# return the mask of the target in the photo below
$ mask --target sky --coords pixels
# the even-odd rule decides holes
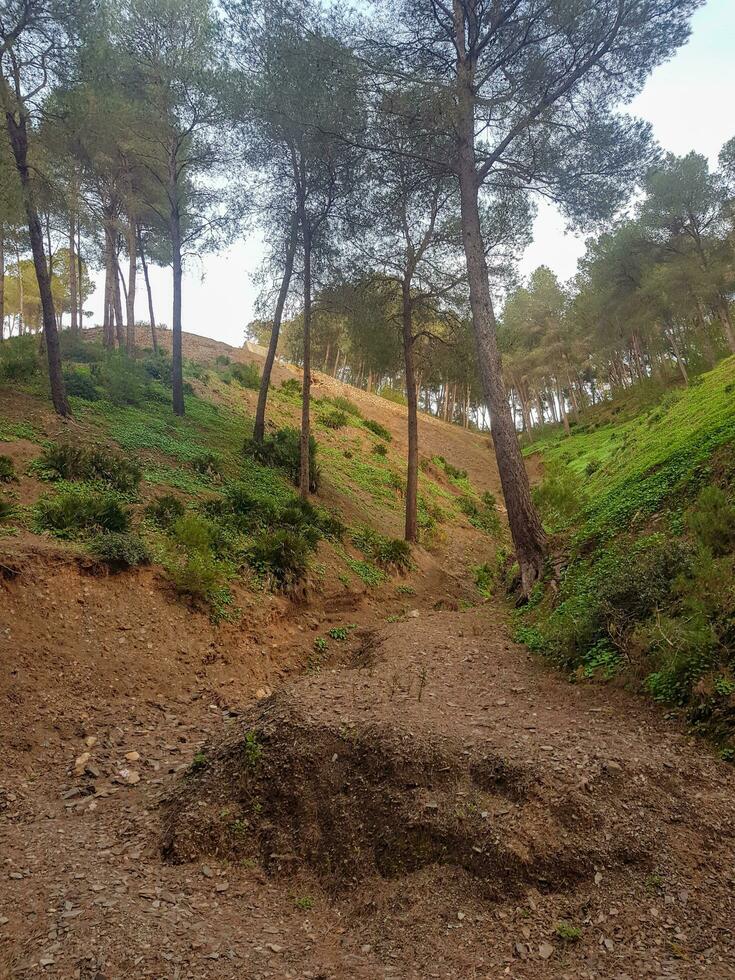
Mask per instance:
[[[682,155],[692,150],[706,154],[714,167],[721,146],[735,134],[735,59],[732,52],[735,35],[735,0],[708,0],[692,19],[692,32],[688,43],[667,63],[657,68],[628,110],[652,123],[655,137],[664,149]],[[262,246],[256,234],[221,253],[190,261],[183,280],[183,329],[237,346],[243,343],[245,326],[253,317],[258,291],[254,276],[262,257]],[[522,258],[520,269],[526,275],[542,264],[548,265],[563,281],[575,274],[577,261],[584,251],[584,237],[565,232],[564,221],[552,204],[540,201],[532,242]],[[152,267],[150,271],[157,321],[171,323],[171,270]],[[101,272],[96,277],[97,288],[87,304],[95,323],[102,321],[103,277]],[[141,281],[136,298],[136,318],[148,320],[145,291]]]

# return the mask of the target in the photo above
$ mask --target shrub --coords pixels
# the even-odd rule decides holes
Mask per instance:
[[[204,452],[195,457],[191,461],[191,467],[198,473],[210,479],[219,480],[222,476],[222,461],[220,456],[210,452]]]
[[[66,390],[68,395],[77,397],[87,401],[100,401],[101,395],[90,373],[81,369],[64,370],[64,379]]]
[[[115,570],[119,570],[150,563],[150,555],[145,544],[138,534],[130,532],[112,532],[96,535],[91,541],[89,547],[92,554]]]
[[[541,512],[547,524],[552,528],[567,526],[579,514],[584,504],[585,496],[579,477],[569,468],[560,463],[549,466],[543,480],[532,492],[534,502]]]
[[[701,490],[695,503],[687,513],[687,523],[690,530],[699,543],[712,551],[713,555],[724,555],[735,546],[735,505],[729,501],[726,495],[718,486],[707,486]]]
[[[387,446],[383,443],[376,443],[372,448],[372,454],[384,457],[388,456],[388,451]]]
[[[308,562],[309,544],[301,535],[285,529],[260,534],[248,550],[248,561],[260,573],[269,577],[281,588],[290,588],[304,578],[308,570]]]
[[[25,336],[7,339],[0,346],[0,379],[17,382],[25,382],[33,379],[40,371],[40,362],[37,339],[29,334]]]
[[[129,526],[129,515],[123,508],[115,495],[108,492],[90,492],[87,488],[72,487],[52,498],[45,498],[38,501],[35,507],[35,515],[36,523],[40,529],[50,531],[61,537],[73,537],[80,533],[121,532],[127,531]]]
[[[8,455],[0,455],[0,482],[7,483],[13,482],[17,480],[13,461]]]
[[[448,477],[453,480],[463,480],[467,478],[467,471],[459,469],[447,461],[442,457],[435,457],[435,462],[441,465]]]
[[[167,529],[173,525],[176,521],[184,515],[185,509],[184,505],[180,499],[173,495],[168,494],[162,496],[149,504],[146,508],[145,513],[148,518],[155,524],[163,529]]]
[[[69,443],[48,444],[34,463],[34,467],[45,480],[80,480],[92,482],[97,481],[102,482],[123,493],[135,491],[140,483],[142,472],[138,464],[134,461],[102,449],[89,449]]]
[[[117,352],[108,355],[102,363],[93,365],[92,369],[93,377],[100,383],[104,390],[106,398],[113,404],[119,406],[129,405],[134,406],[142,404],[149,395],[149,378],[143,366],[138,362],[128,357],[123,353]]]
[[[194,514],[186,514],[171,525],[171,534],[176,543],[188,553],[197,551],[204,552],[211,550],[215,537],[215,531],[211,523],[207,520]]]
[[[320,416],[319,420],[325,427],[336,430],[346,426],[349,422],[349,416],[345,411],[338,409],[334,409]]]
[[[258,390],[260,386],[260,373],[256,364],[252,363],[234,363],[230,366],[229,373],[229,379],[248,389]]]
[[[389,430],[377,421],[370,419],[365,419],[362,424],[367,429],[379,437],[387,442],[392,442],[392,435]]]
[[[343,396],[334,396],[323,400],[331,404],[336,408],[339,409],[348,414],[361,418],[362,414],[360,408],[351,400]]]
[[[183,561],[178,562],[167,562],[166,567],[178,591],[183,594],[210,602],[217,592],[223,587],[225,580],[224,571],[210,552],[204,551],[196,551],[184,557]]]
[[[59,341],[62,360],[69,361],[74,363],[89,364],[104,360],[106,353],[101,343],[95,340],[85,340],[81,332],[63,331],[59,335]]]
[[[229,356],[222,354],[218,354],[215,360],[215,364],[218,366],[227,366],[231,364],[231,359]]]
[[[495,582],[495,569],[488,563],[484,563],[474,567],[473,570],[475,586],[480,594],[485,598],[491,598]]]
[[[6,523],[14,517],[15,511],[15,506],[11,501],[0,498],[0,524]]]
[[[170,355],[166,351],[160,350],[156,353],[151,351],[141,358],[140,364],[147,377],[160,382],[166,387],[170,387],[172,383],[172,363]]]
[[[284,394],[290,397],[298,396],[300,398],[302,395],[302,384],[295,378],[289,378],[281,382],[280,389]]]
[[[412,567],[411,552],[409,543],[402,539],[389,539],[370,527],[363,526],[358,528],[353,532],[352,539],[353,544],[368,558],[383,566],[391,566],[399,570],[406,570]]]
[[[497,511],[497,505],[494,495],[488,492],[482,495],[480,503],[466,494],[457,499],[457,506],[468,518],[470,524],[492,536],[498,534],[500,530],[500,520]]]
[[[244,451],[246,455],[265,465],[281,469],[286,473],[294,486],[299,486],[300,468],[300,431],[290,426],[279,430],[259,443],[252,440],[245,441]],[[321,471],[316,460],[317,452],[317,443],[312,435],[309,440],[310,474],[310,492],[318,492]]]
[[[407,405],[407,401],[405,393],[400,389],[390,386],[384,386],[379,390],[379,395],[385,399],[392,402],[403,406]]]

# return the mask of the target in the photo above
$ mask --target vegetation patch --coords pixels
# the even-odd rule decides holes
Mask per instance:
[[[39,499],[33,510],[34,525],[41,531],[48,531],[60,537],[71,538],[84,534],[110,532],[124,532],[128,530],[130,521],[128,512],[123,508],[117,496],[111,492],[100,492],[83,485],[78,486],[70,485],[53,497]]]
[[[142,474],[141,469],[135,461],[103,449],[89,448],[74,443],[52,443],[45,447],[41,454],[33,463],[33,470],[43,479],[51,481],[64,480],[69,481],[100,482],[122,493],[131,493],[137,490]]]

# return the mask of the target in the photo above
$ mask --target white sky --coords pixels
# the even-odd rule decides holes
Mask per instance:
[[[714,165],[721,146],[735,134],[735,58],[732,51],[735,38],[735,0],[709,0],[693,19],[691,40],[671,61],[657,69],[629,110],[651,122],[662,148],[681,155],[693,150],[707,154]],[[245,325],[253,318],[253,307],[259,290],[252,280],[261,258],[261,244],[255,235],[221,253],[190,263],[183,281],[183,329],[238,345],[243,341]],[[549,265],[564,281],[573,275],[584,248],[584,238],[565,233],[563,220],[554,207],[542,201],[534,228],[534,239],[523,257],[520,270],[526,274],[541,264]],[[171,323],[171,269],[150,268],[157,321]],[[102,322],[102,274],[96,276],[97,288],[86,307],[93,310],[95,322]],[[147,320],[147,303],[142,280],[136,298],[136,317]]]

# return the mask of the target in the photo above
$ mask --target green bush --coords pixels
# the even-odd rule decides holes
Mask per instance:
[[[90,373],[84,369],[77,368],[73,369],[66,369],[64,372],[64,378],[67,394],[91,402],[100,400],[101,395]]]
[[[350,415],[360,418],[362,417],[361,411],[356,403],[345,397],[341,396],[335,396],[333,397],[325,398],[324,401],[331,404],[336,408]]]
[[[280,389],[282,393],[290,397],[297,397],[301,398],[302,394],[302,383],[295,378],[288,378],[281,382]]]
[[[164,529],[168,529],[179,519],[185,514],[185,506],[179,498],[171,494],[166,494],[152,502],[146,507],[145,512],[146,516],[155,524],[159,527]]]
[[[104,360],[106,353],[101,343],[96,340],[85,340],[82,333],[63,330],[59,335],[59,340],[62,360],[80,364],[90,364]]]
[[[371,452],[375,455],[385,457],[388,455],[388,451],[387,446],[383,443],[377,443],[373,445]]]
[[[735,506],[721,489],[715,486],[707,486],[701,490],[694,505],[687,512],[687,525],[698,542],[712,551],[713,555],[724,555],[735,547]]]
[[[260,443],[253,440],[247,440],[244,447],[245,455],[265,465],[280,469],[286,473],[294,486],[299,486],[300,470],[300,431],[292,427],[286,427],[267,437]],[[317,462],[317,443],[314,437],[310,435],[309,442],[310,472],[310,492],[317,492],[321,474],[320,468]]]
[[[166,351],[160,350],[155,353],[151,351],[146,353],[140,360],[140,364],[147,377],[153,380],[158,381],[167,388],[171,387],[173,378],[172,375],[172,363],[170,355]]]
[[[0,482],[5,483],[15,482],[17,478],[15,472],[13,460],[8,455],[0,455]]]
[[[145,544],[138,534],[130,532],[112,532],[97,535],[90,541],[89,549],[93,555],[115,570],[119,570],[150,563],[150,555]]]
[[[170,561],[166,563],[166,568],[178,591],[182,594],[206,601],[211,602],[217,592],[221,590],[226,580],[224,571],[210,551],[194,551],[178,562]]]
[[[435,456],[433,462],[442,467],[447,475],[451,479],[457,481],[466,479],[468,475],[466,470],[461,470],[450,463],[442,456]]]
[[[218,354],[215,360],[215,364],[218,366],[227,366],[231,364],[231,359],[228,355]]]
[[[228,371],[229,380],[235,382],[241,386],[249,389],[258,390],[260,386],[260,373],[256,364],[252,363],[232,363]]]
[[[15,382],[24,382],[32,380],[40,371],[41,365],[39,354],[38,340],[34,336],[26,335],[25,336],[7,339],[0,346],[0,379]]]
[[[318,417],[320,422],[325,427],[336,430],[342,428],[350,422],[349,415],[344,411],[336,408]]]
[[[129,515],[122,507],[116,496],[109,492],[93,492],[83,487],[70,487],[54,497],[40,499],[34,507],[35,522],[39,529],[49,531],[61,537],[73,537],[83,533],[124,532],[129,528]]]
[[[98,482],[104,483],[123,493],[134,492],[140,483],[142,472],[138,464],[132,460],[101,449],[90,449],[69,443],[54,443],[45,447],[33,465],[35,470],[46,480],[60,480]]]
[[[352,535],[352,542],[365,556],[380,565],[386,567],[392,567],[398,570],[403,571],[410,569],[412,565],[411,552],[409,543],[402,539],[389,539],[367,525],[356,528]]]
[[[149,377],[142,364],[120,352],[108,354],[104,362],[92,365],[92,376],[101,385],[108,400],[116,406],[139,406],[149,397]]]
[[[362,424],[367,429],[379,437],[387,442],[391,442],[393,437],[390,431],[376,420],[369,419],[365,419]]]
[[[279,588],[291,588],[304,578],[308,570],[309,543],[301,535],[285,529],[258,534],[248,551],[248,561],[258,572],[271,578]]]
[[[546,524],[552,529],[565,527],[578,516],[584,505],[585,493],[580,479],[573,470],[561,463],[549,465],[542,481],[532,492],[534,502],[541,512]]]
[[[400,389],[390,386],[383,386],[378,393],[382,397],[387,400],[403,406],[407,405],[407,401],[405,393]]]
[[[204,452],[191,459],[191,467],[198,473],[212,480],[219,480],[222,476],[222,459],[216,454],[209,452]]]
[[[8,500],[0,498],[0,524],[8,523],[14,517],[16,509],[15,504]]]
[[[468,517],[469,523],[493,537],[500,532],[500,522],[495,497],[490,493],[485,493],[479,502],[466,494],[457,499],[457,507]]]

